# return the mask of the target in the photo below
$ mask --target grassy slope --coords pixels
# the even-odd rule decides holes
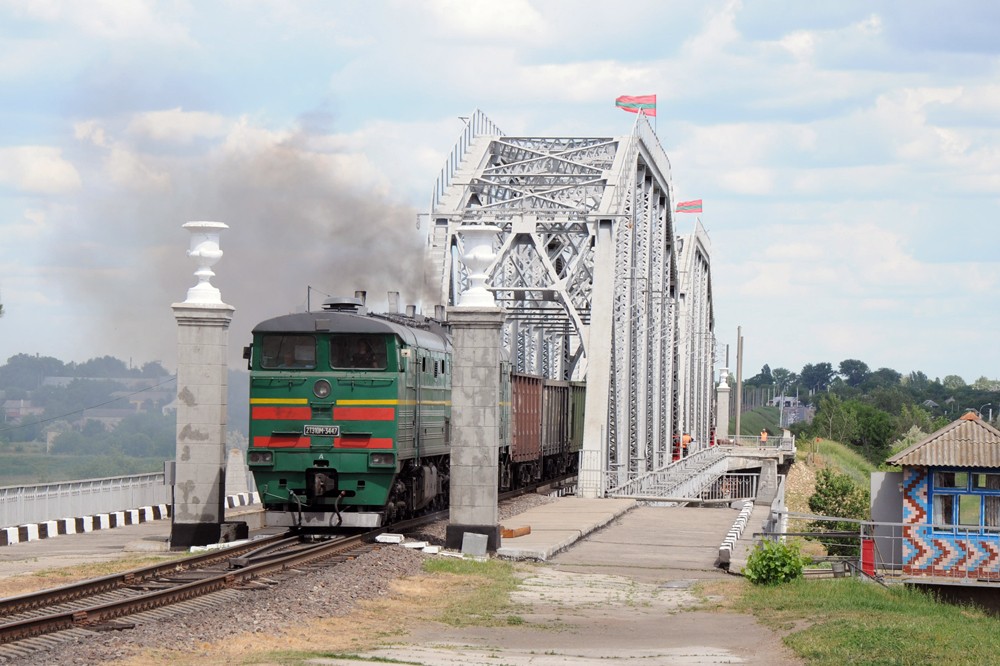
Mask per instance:
[[[772,434],[778,434],[782,431],[779,425],[779,409],[776,407],[761,407],[752,411],[742,414],[740,421],[740,435],[757,435],[765,428]]]

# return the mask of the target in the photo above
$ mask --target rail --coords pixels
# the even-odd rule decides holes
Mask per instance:
[[[763,449],[772,449],[785,452],[793,452],[796,450],[794,437],[769,436],[765,442],[758,435],[741,435],[717,440],[717,444],[721,446],[726,446]]]

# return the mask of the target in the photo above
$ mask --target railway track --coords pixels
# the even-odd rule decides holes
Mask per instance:
[[[211,596],[220,596],[219,602],[224,601],[226,591],[253,589],[274,585],[281,576],[352,559],[379,546],[370,542],[376,535],[384,531],[405,532],[448,517],[445,510],[399,523],[367,533],[312,542],[285,533],[255,540],[241,545],[35,593],[0,600],[0,658],[16,659],[98,631],[129,629],[145,617],[165,617],[172,605],[208,609],[212,606]],[[536,486],[501,495],[501,500],[536,491]]]
[[[131,628],[135,624],[123,620],[132,616],[199,599],[221,591],[273,584],[271,577],[288,572],[297,573],[318,563],[326,566],[331,562],[345,561],[378,547],[367,542],[364,535],[336,538],[316,543],[303,543],[299,538],[281,535],[225,551],[127,572],[63,587],[3,600],[0,605],[0,657],[18,657],[78,636],[83,632]]]

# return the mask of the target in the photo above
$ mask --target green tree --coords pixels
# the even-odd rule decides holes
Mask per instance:
[[[883,462],[888,452],[895,430],[895,422],[890,414],[867,404],[851,400],[848,404],[854,413],[857,426],[851,443],[861,449],[861,453],[869,460],[877,465]]]
[[[901,373],[889,368],[880,368],[870,373],[862,387],[869,390],[879,387],[889,387],[899,385],[902,377]]]
[[[154,378],[161,377],[167,377],[171,375],[162,365],[159,361],[152,361],[143,365],[141,369],[141,376]]]
[[[944,377],[942,384],[945,388],[951,391],[966,388],[967,385],[962,377],[958,375],[948,375]]]
[[[760,373],[749,379],[744,381],[744,385],[761,386],[768,386],[774,384],[774,379],[769,367],[766,363],[762,368]]]
[[[1000,382],[990,379],[985,376],[980,376],[971,386],[971,388],[981,391],[1000,391]]]
[[[869,367],[862,361],[855,359],[844,359],[839,365],[838,371],[848,386],[855,387],[861,385],[867,378],[870,373]]]
[[[897,439],[902,437],[915,428],[924,433],[929,433],[934,431],[933,422],[930,413],[924,409],[918,406],[904,404],[896,420],[895,431],[894,435]]]
[[[828,394],[821,397],[813,423],[818,434],[832,440],[844,443],[850,442],[854,438],[857,427],[857,422],[855,414],[841,398],[835,394]]]
[[[798,379],[796,374],[784,368],[776,368],[770,372],[775,384],[784,389],[786,389],[794,384]]]
[[[121,360],[111,356],[105,356],[98,358],[94,358],[76,366],[74,370],[74,375],[78,377],[91,378],[121,378],[130,376],[132,374],[126,364]]]
[[[808,501],[809,508],[815,514],[835,518],[842,518],[858,520],[868,520],[870,512],[869,492],[855,484],[849,476],[824,467],[817,475],[815,491]],[[860,529],[857,523],[848,521],[828,520],[817,520],[809,523],[809,531],[821,534],[827,532],[851,532],[858,533],[858,537],[827,537],[821,536],[809,537],[823,543],[829,555],[857,555],[860,541]]]
[[[835,373],[830,363],[824,362],[825,363],[809,364],[803,367],[799,375],[800,384],[807,390],[819,392],[825,390],[829,385]]]
[[[65,366],[62,361],[51,357],[32,356],[27,354],[18,354],[9,358],[6,364],[0,368],[0,389],[17,388],[33,391],[41,387],[43,379],[48,376],[58,376],[63,375]]]
[[[904,405],[912,404],[913,400],[911,396],[898,385],[893,386],[880,386],[873,389],[868,392],[867,403],[876,408],[891,414],[896,414],[900,413]]]

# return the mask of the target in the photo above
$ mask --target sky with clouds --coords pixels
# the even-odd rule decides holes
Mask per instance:
[[[206,219],[228,223],[214,282],[236,311],[229,334],[235,357],[256,321],[303,307],[309,285],[322,294],[399,289],[407,303],[417,301],[423,238],[417,216],[426,213],[435,179],[463,126],[459,119],[479,107],[508,134],[535,136],[615,136],[629,133],[634,117],[613,107],[617,95],[658,94],[657,132],[670,159],[677,197],[704,200],[702,220],[710,235],[718,342],[735,349],[737,325],[743,327],[747,376],[766,364],[798,371],[804,364],[857,358],[870,365],[931,376],[1000,377],[1000,310],[995,309],[1000,183],[1000,4],[985,0],[796,3],[774,0],[571,0],[299,2],[0,0],[0,303],[0,361],[20,352],[78,361],[109,354],[141,364],[153,360],[174,364],[176,331],[170,303],[182,301],[195,280],[182,223]],[[677,232],[689,233],[694,216],[678,215]]]

